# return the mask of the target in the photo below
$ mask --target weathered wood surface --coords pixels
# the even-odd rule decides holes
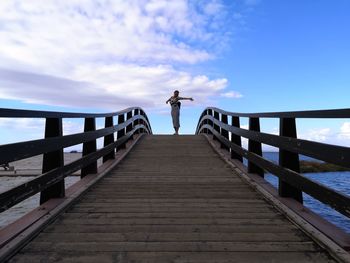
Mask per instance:
[[[10,262],[148,262],[152,263],[171,262],[219,262],[223,263],[234,262],[333,262],[329,255],[269,204],[256,192],[247,185],[218,157],[203,136],[146,136],[120,164],[120,165],[88,192],[71,208],[18,253]]]

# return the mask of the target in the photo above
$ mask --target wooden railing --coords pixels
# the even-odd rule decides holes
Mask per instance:
[[[145,113],[141,108],[133,107],[117,112],[102,114],[37,111],[6,109],[0,109],[0,118],[46,118],[45,131],[45,138],[43,139],[0,145],[0,164],[4,164],[38,155],[43,154],[42,174],[32,180],[0,194],[0,212],[4,211],[35,194],[40,192],[40,202],[41,204],[52,198],[59,198],[65,196],[65,191],[64,178],[81,169],[81,177],[91,174],[97,174],[97,160],[102,157],[104,162],[114,158],[116,150],[124,148],[127,141],[133,139],[133,134],[144,133],[152,133],[151,127],[148,119]],[[63,136],[63,126],[62,121],[67,118],[84,119],[84,132],[76,134],[68,135]],[[63,158],[64,148],[79,144],[83,144],[83,149],[82,158],[65,165]],[[105,128],[96,130],[96,118],[104,118],[105,122]],[[104,138],[104,145],[102,149],[97,149],[97,139],[102,137]],[[117,117],[117,125],[114,124],[114,117]],[[117,133],[116,140],[114,134]]]
[[[216,108],[206,108],[201,115],[196,130],[196,134],[205,133],[213,135],[214,139],[220,142],[222,148],[230,151],[232,159],[236,159],[242,162],[245,157],[248,161],[248,172],[257,174],[264,177],[264,170],[269,172],[278,177],[279,181],[278,188],[278,192],[281,197],[291,197],[302,203],[303,201],[302,192],[306,193],[321,202],[330,206],[347,217],[350,218],[350,197],[346,195],[310,179],[300,174],[299,154],[307,156],[330,163],[350,168],[350,148],[301,139],[297,139],[296,119],[303,118],[350,118],[350,109],[314,111],[287,112],[267,113],[257,113],[249,114],[229,112]],[[260,132],[260,118],[275,118],[279,119],[280,125],[279,135],[276,135]],[[262,157],[262,144],[268,145],[279,148],[279,164],[274,163]],[[249,118],[249,129],[244,129],[240,127],[240,118]],[[248,149],[242,148],[242,137],[248,139]]]

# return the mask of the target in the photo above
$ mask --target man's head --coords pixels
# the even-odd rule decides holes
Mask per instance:
[[[174,91],[174,96],[177,97],[179,95],[179,91],[177,90]]]

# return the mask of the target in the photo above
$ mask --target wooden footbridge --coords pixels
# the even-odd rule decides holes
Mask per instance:
[[[306,178],[299,173],[299,154],[307,155],[327,162],[350,167],[350,148],[297,139],[295,118],[350,118],[350,110],[340,110],[250,114],[231,113],[214,108],[207,108],[199,119],[196,135],[177,136],[167,135],[153,135],[147,116],[141,108],[130,108],[120,112],[105,114],[89,114],[46,112],[0,109],[0,118],[46,118],[45,139],[4,145],[0,146],[0,162],[4,164],[37,155],[44,154],[42,174],[31,181],[0,194],[0,210],[4,211],[33,195],[41,192],[40,206],[36,209],[0,231],[0,262],[164,262],[221,262],[350,262],[350,236],[343,231],[303,206],[302,193],[306,193],[326,204],[348,217],[350,216],[350,198],[332,189]],[[85,118],[84,133],[62,136],[62,118]],[[259,118],[280,118],[280,136],[260,132]],[[63,163],[63,148],[83,143],[83,158],[68,164]],[[279,164],[273,163],[263,158],[261,148],[262,143],[280,148]],[[66,190],[64,186],[64,178],[81,169],[81,180]],[[269,171],[279,178],[279,189],[275,189],[264,180],[264,171]],[[249,129],[240,128],[240,120],[243,116],[249,118]],[[96,118],[105,118],[105,128],[96,130]],[[250,139],[248,149],[242,148],[241,137]],[[97,150],[96,143],[97,138],[104,138],[104,147]],[[97,166],[98,158],[103,158],[103,165]],[[242,164],[243,157],[248,160],[247,168]]]

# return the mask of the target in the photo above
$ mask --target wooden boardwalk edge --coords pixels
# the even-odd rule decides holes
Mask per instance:
[[[312,214],[313,219],[317,218],[320,222],[325,220],[305,207],[290,198],[284,198],[278,197],[277,190],[272,188],[264,179],[254,174],[248,174],[246,168],[238,161],[232,160],[228,151],[220,147],[220,143],[213,140],[207,135],[203,134],[203,135],[214,150],[234,171],[240,175],[242,179],[248,183],[253,188],[257,191],[270,203],[301,229],[302,231],[318,244],[325,249],[338,260],[342,262],[346,262],[350,263],[350,253],[346,250],[350,249],[349,245],[350,237],[344,232],[335,226],[329,223],[326,227],[330,227],[329,232],[335,231],[337,233],[342,232],[343,239],[338,241],[343,242],[344,248],[335,242],[338,240],[333,240],[305,219],[297,210],[308,209],[307,214]],[[285,204],[287,203],[295,207],[293,210]]]
[[[59,215],[70,207],[87,191],[96,183],[99,181],[122,161],[137,143],[145,134],[134,135],[134,140],[130,141],[126,144],[126,149],[120,150],[116,155],[114,160],[110,160],[101,166],[99,168],[98,174],[91,174],[86,176],[70,187],[66,191],[66,196],[63,198],[52,199],[38,207],[9,225],[0,230],[0,262],[5,262],[8,260],[40,233],[46,226],[54,221]]]

